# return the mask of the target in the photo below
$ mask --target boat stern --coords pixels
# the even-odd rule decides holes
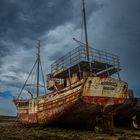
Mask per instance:
[[[86,103],[91,103],[103,106],[115,105],[124,103],[124,102],[128,97],[128,86],[126,82],[113,78],[109,77],[89,77],[85,83],[83,91],[83,93],[82,97],[83,101],[88,102]]]

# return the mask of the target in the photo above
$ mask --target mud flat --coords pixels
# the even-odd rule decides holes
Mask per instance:
[[[0,116],[0,140],[21,140],[19,139],[26,140],[24,139],[29,140],[27,139],[34,140],[140,140],[140,130],[136,130],[119,128],[115,128],[113,133],[112,134],[99,132],[82,130],[66,129],[62,128],[50,127],[35,127],[24,126],[19,123],[15,117],[10,117]]]

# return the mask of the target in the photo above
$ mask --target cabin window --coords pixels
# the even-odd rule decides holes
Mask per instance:
[[[81,77],[82,80],[83,76],[83,72],[78,72],[77,74],[77,78],[79,81]]]
[[[81,77],[83,80],[83,72],[81,72]]]
[[[29,105],[29,103],[27,102],[19,102],[19,107],[24,107]]]
[[[64,80],[64,87],[68,86],[67,85],[67,82],[65,78]]]
[[[77,79],[80,80],[80,73],[78,71],[77,75]]]

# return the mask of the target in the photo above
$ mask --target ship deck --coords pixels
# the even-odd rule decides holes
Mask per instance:
[[[62,71],[57,73],[58,72],[54,73],[53,77],[54,76],[56,78],[64,78],[69,76],[69,70],[70,70],[71,73],[75,73],[79,71],[79,67],[80,67],[80,71],[83,72],[89,72],[90,70],[90,66],[91,68],[91,72],[94,73],[99,76],[106,76],[111,75],[121,70],[120,68],[117,68],[112,65],[104,63],[102,63],[98,61],[94,61],[90,63],[86,61],[82,61],[70,67],[70,69],[68,69]]]
[[[104,76],[111,75],[121,70],[120,65],[120,61],[118,56],[107,52],[95,49],[91,47],[89,47],[89,61],[87,61],[87,55],[85,46],[79,46],[62,57],[56,61],[51,65],[51,72],[55,78],[64,78],[68,76],[70,70],[70,73],[74,73],[79,71],[80,70],[82,72],[91,72],[97,75]]]

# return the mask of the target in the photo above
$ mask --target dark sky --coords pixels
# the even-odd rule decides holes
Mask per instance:
[[[28,73],[34,62],[37,43],[37,40],[40,39],[43,47],[41,51],[42,55],[42,61],[44,68],[45,73],[48,73],[50,70],[50,64],[55,60],[70,50],[76,47],[78,45],[72,40],[73,36],[80,40],[81,38],[81,0],[11,0],[0,0],[0,95],[0,114],[4,114],[4,113],[1,108],[7,112],[5,114],[12,114],[7,111],[11,109],[10,104],[9,98],[5,98],[6,93],[16,96],[23,84],[26,78]],[[120,74],[122,79],[128,82],[129,88],[133,89],[136,96],[140,96],[140,34],[140,0],[86,0],[87,17],[88,31],[89,41],[90,45],[97,49],[105,50],[120,56],[122,70]],[[4,100],[7,106],[3,106]]]

